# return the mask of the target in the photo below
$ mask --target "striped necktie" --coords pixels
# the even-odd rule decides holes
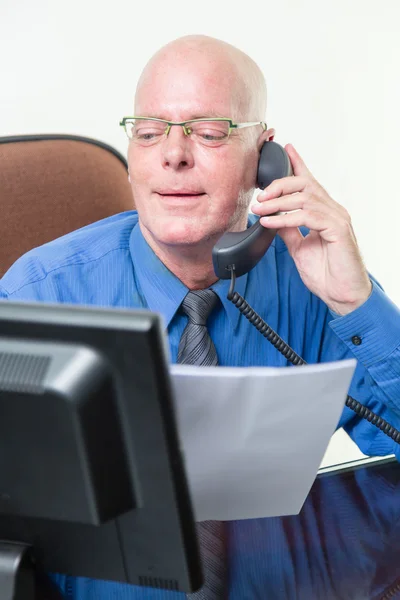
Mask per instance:
[[[208,317],[219,301],[218,296],[211,289],[189,292],[182,302],[181,309],[188,317],[188,322],[182,334],[179,345],[177,362],[181,364],[189,364],[203,366],[215,366],[219,364],[215,347],[209,335],[206,325]],[[191,600],[220,600],[225,597],[227,582],[226,539],[223,522],[215,521],[205,521],[197,524],[200,546],[205,578],[204,586],[197,592],[186,596]]]
[[[187,364],[203,366],[214,366],[218,364],[217,354],[213,343],[209,335],[206,325],[208,317],[219,301],[218,296],[210,289],[194,291],[188,293],[182,302],[181,307],[183,313],[188,316],[188,322],[182,334],[179,345],[177,362],[181,364]]]

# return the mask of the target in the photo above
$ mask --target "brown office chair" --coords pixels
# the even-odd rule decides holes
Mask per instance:
[[[128,176],[126,161],[120,153],[110,146],[92,139],[69,135],[26,135],[0,138],[0,278],[17,258],[29,250],[88,224],[117,213],[134,209],[134,203]]]

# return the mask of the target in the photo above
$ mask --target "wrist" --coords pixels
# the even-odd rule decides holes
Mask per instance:
[[[334,313],[339,316],[344,316],[352,312],[358,308],[367,301],[370,296],[372,292],[373,286],[370,278],[368,281],[368,285],[365,290],[358,294],[353,300],[344,302],[335,302],[327,303],[328,308]]]

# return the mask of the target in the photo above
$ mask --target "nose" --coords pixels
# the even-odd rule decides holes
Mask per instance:
[[[163,142],[162,151],[162,156],[163,168],[168,169],[179,170],[192,168],[194,164],[194,160],[191,141],[188,136],[186,136],[181,126],[171,126],[169,134]]]

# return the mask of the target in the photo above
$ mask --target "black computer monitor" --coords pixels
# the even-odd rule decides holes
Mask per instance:
[[[60,573],[188,592],[198,589],[202,583],[199,550],[194,519],[175,418],[168,368],[168,352],[161,317],[148,311],[109,309],[37,303],[15,303],[4,301],[0,303],[0,541],[21,543],[30,547],[36,566],[46,572]]]

